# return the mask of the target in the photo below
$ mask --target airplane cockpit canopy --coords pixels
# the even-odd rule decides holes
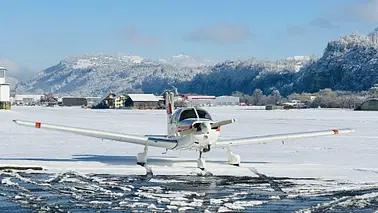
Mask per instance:
[[[172,122],[179,122],[183,120],[192,118],[197,119],[205,119],[212,120],[211,116],[210,115],[207,111],[203,109],[189,108],[183,108],[185,109],[180,109],[175,112],[172,116]]]

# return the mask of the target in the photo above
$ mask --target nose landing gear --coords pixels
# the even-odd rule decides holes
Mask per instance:
[[[197,160],[197,167],[203,171],[205,170],[206,164],[205,160],[202,155],[204,154],[202,153],[204,152],[200,151],[199,158]]]

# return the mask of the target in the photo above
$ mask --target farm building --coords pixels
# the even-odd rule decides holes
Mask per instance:
[[[62,97],[61,102],[58,104],[61,106],[87,106],[87,100],[86,98],[74,97]]]
[[[354,110],[361,111],[378,111],[378,99],[371,99],[369,100],[364,102],[359,106]]]
[[[116,109],[120,109],[125,107],[126,96],[124,95],[117,95],[115,98],[115,107]]]
[[[102,98],[100,97],[85,97],[87,101],[87,107],[91,107],[96,103],[97,103],[98,100]]]
[[[125,107],[130,108],[146,109],[150,109],[157,108],[159,105],[159,100],[155,95],[151,94],[128,94],[125,102]]]
[[[96,101],[92,106],[93,109],[114,109],[115,105],[115,100],[116,94],[114,93],[108,93],[101,98]]]

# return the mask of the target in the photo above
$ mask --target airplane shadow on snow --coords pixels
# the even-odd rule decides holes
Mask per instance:
[[[136,165],[136,156],[121,156],[99,155],[94,155],[88,154],[86,155],[73,155],[72,159],[66,158],[0,158],[0,161],[15,160],[28,161],[61,162],[100,162],[105,164],[114,165]],[[148,159],[148,164],[153,165],[161,165],[172,166],[176,163],[193,163],[193,167],[196,165],[197,159],[183,159],[175,157],[162,157],[164,158],[151,156]],[[253,164],[268,164],[272,162],[268,162],[260,161],[262,162],[252,161],[242,161],[242,163]],[[207,159],[206,162],[211,163],[228,164],[228,161],[214,160]]]

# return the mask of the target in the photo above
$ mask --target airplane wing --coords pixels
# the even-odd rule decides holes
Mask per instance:
[[[340,129],[338,130],[325,130],[319,131],[301,132],[297,133],[281,134],[272,135],[260,136],[249,137],[243,138],[224,140],[218,140],[215,145],[212,146],[212,148],[225,148],[234,146],[245,145],[257,144],[266,142],[283,141],[281,140],[293,139],[306,138],[320,136],[335,135],[337,134],[350,133],[355,131],[352,129]]]
[[[17,124],[23,126],[38,128],[42,129],[73,133],[75,134],[92,137],[104,139],[112,140],[137,144],[144,145],[148,143],[148,146],[152,146],[164,148],[168,149],[172,149],[177,146],[177,140],[164,137],[150,136],[137,136],[124,134],[122,133],[110,132],[99,130],[88,129],[75,127],[66,126],[49,124],[45,123],[17,120],[12,120]]]

